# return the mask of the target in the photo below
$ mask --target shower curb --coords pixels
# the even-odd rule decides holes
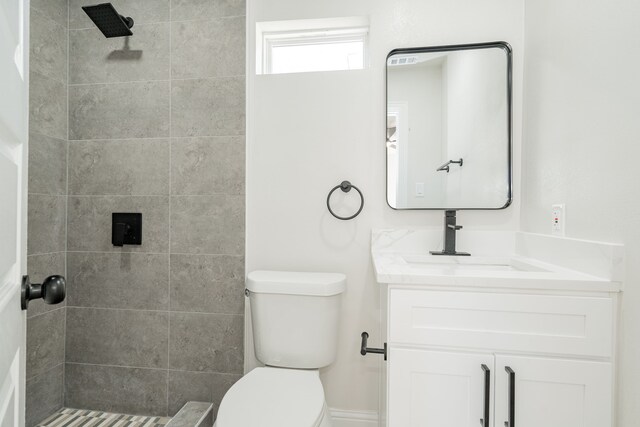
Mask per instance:
[[[189,401],[180,410],[166,425],[166,427],[213,427],[213,404],[209,402],[197,402]]]

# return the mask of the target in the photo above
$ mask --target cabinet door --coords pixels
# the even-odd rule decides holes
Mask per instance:
[[[610,427],[612,422],[612,368],[610,363],[528,357],[496,356],[496,370],[495,377],[496,385],[495,426],[518,427]]]
[[[459,353],[391,348],[389,357],[388,400],[388,427],[475,427],[491,425],[493,402],[493,374],[494,356],[486,354]]]

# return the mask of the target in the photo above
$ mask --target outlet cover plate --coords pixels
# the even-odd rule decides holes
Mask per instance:
[[[559,236],[565,236],[565,204],[553,204],[552,207],[552,235]]]

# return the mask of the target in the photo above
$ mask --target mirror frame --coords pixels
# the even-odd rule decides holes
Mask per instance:
[[[439,208],[399,208],[391,206],[388,197],[388,159],[386,143],[384,147],[385,151],[385,201],[390,208],[397,211],[410,210],[442,210],[446,211],[471,210],[500,210],[508,208],[513,202],[513,104],[512,97],[513,93],[512,68],[513,70],[512,49],[509,43],[502,41],[490,42],[467,44],[412,48],[398,48],[390,51],[385,60],[385,94],[384,99],[385,105],[384,136],[387,132],[388,98],[388,61],[390,57],[396,54],[403,54],[437,52],[499,48],[504,50],[507,56],[507,111],[508,115],[507,119],[508,135],[507,149],[508,165],[508,195],[506,203],[503,206],[494,208],[447,208],[443,207]]]

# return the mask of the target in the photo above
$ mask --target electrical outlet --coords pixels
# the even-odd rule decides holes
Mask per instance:
[[[424,183],[422,182],[417,182],[415,188],[415,196],[418,197],[424,197]]]
[[[565,204],[553,204],[552,207],[552,235],[561,236],[565,235]]]

